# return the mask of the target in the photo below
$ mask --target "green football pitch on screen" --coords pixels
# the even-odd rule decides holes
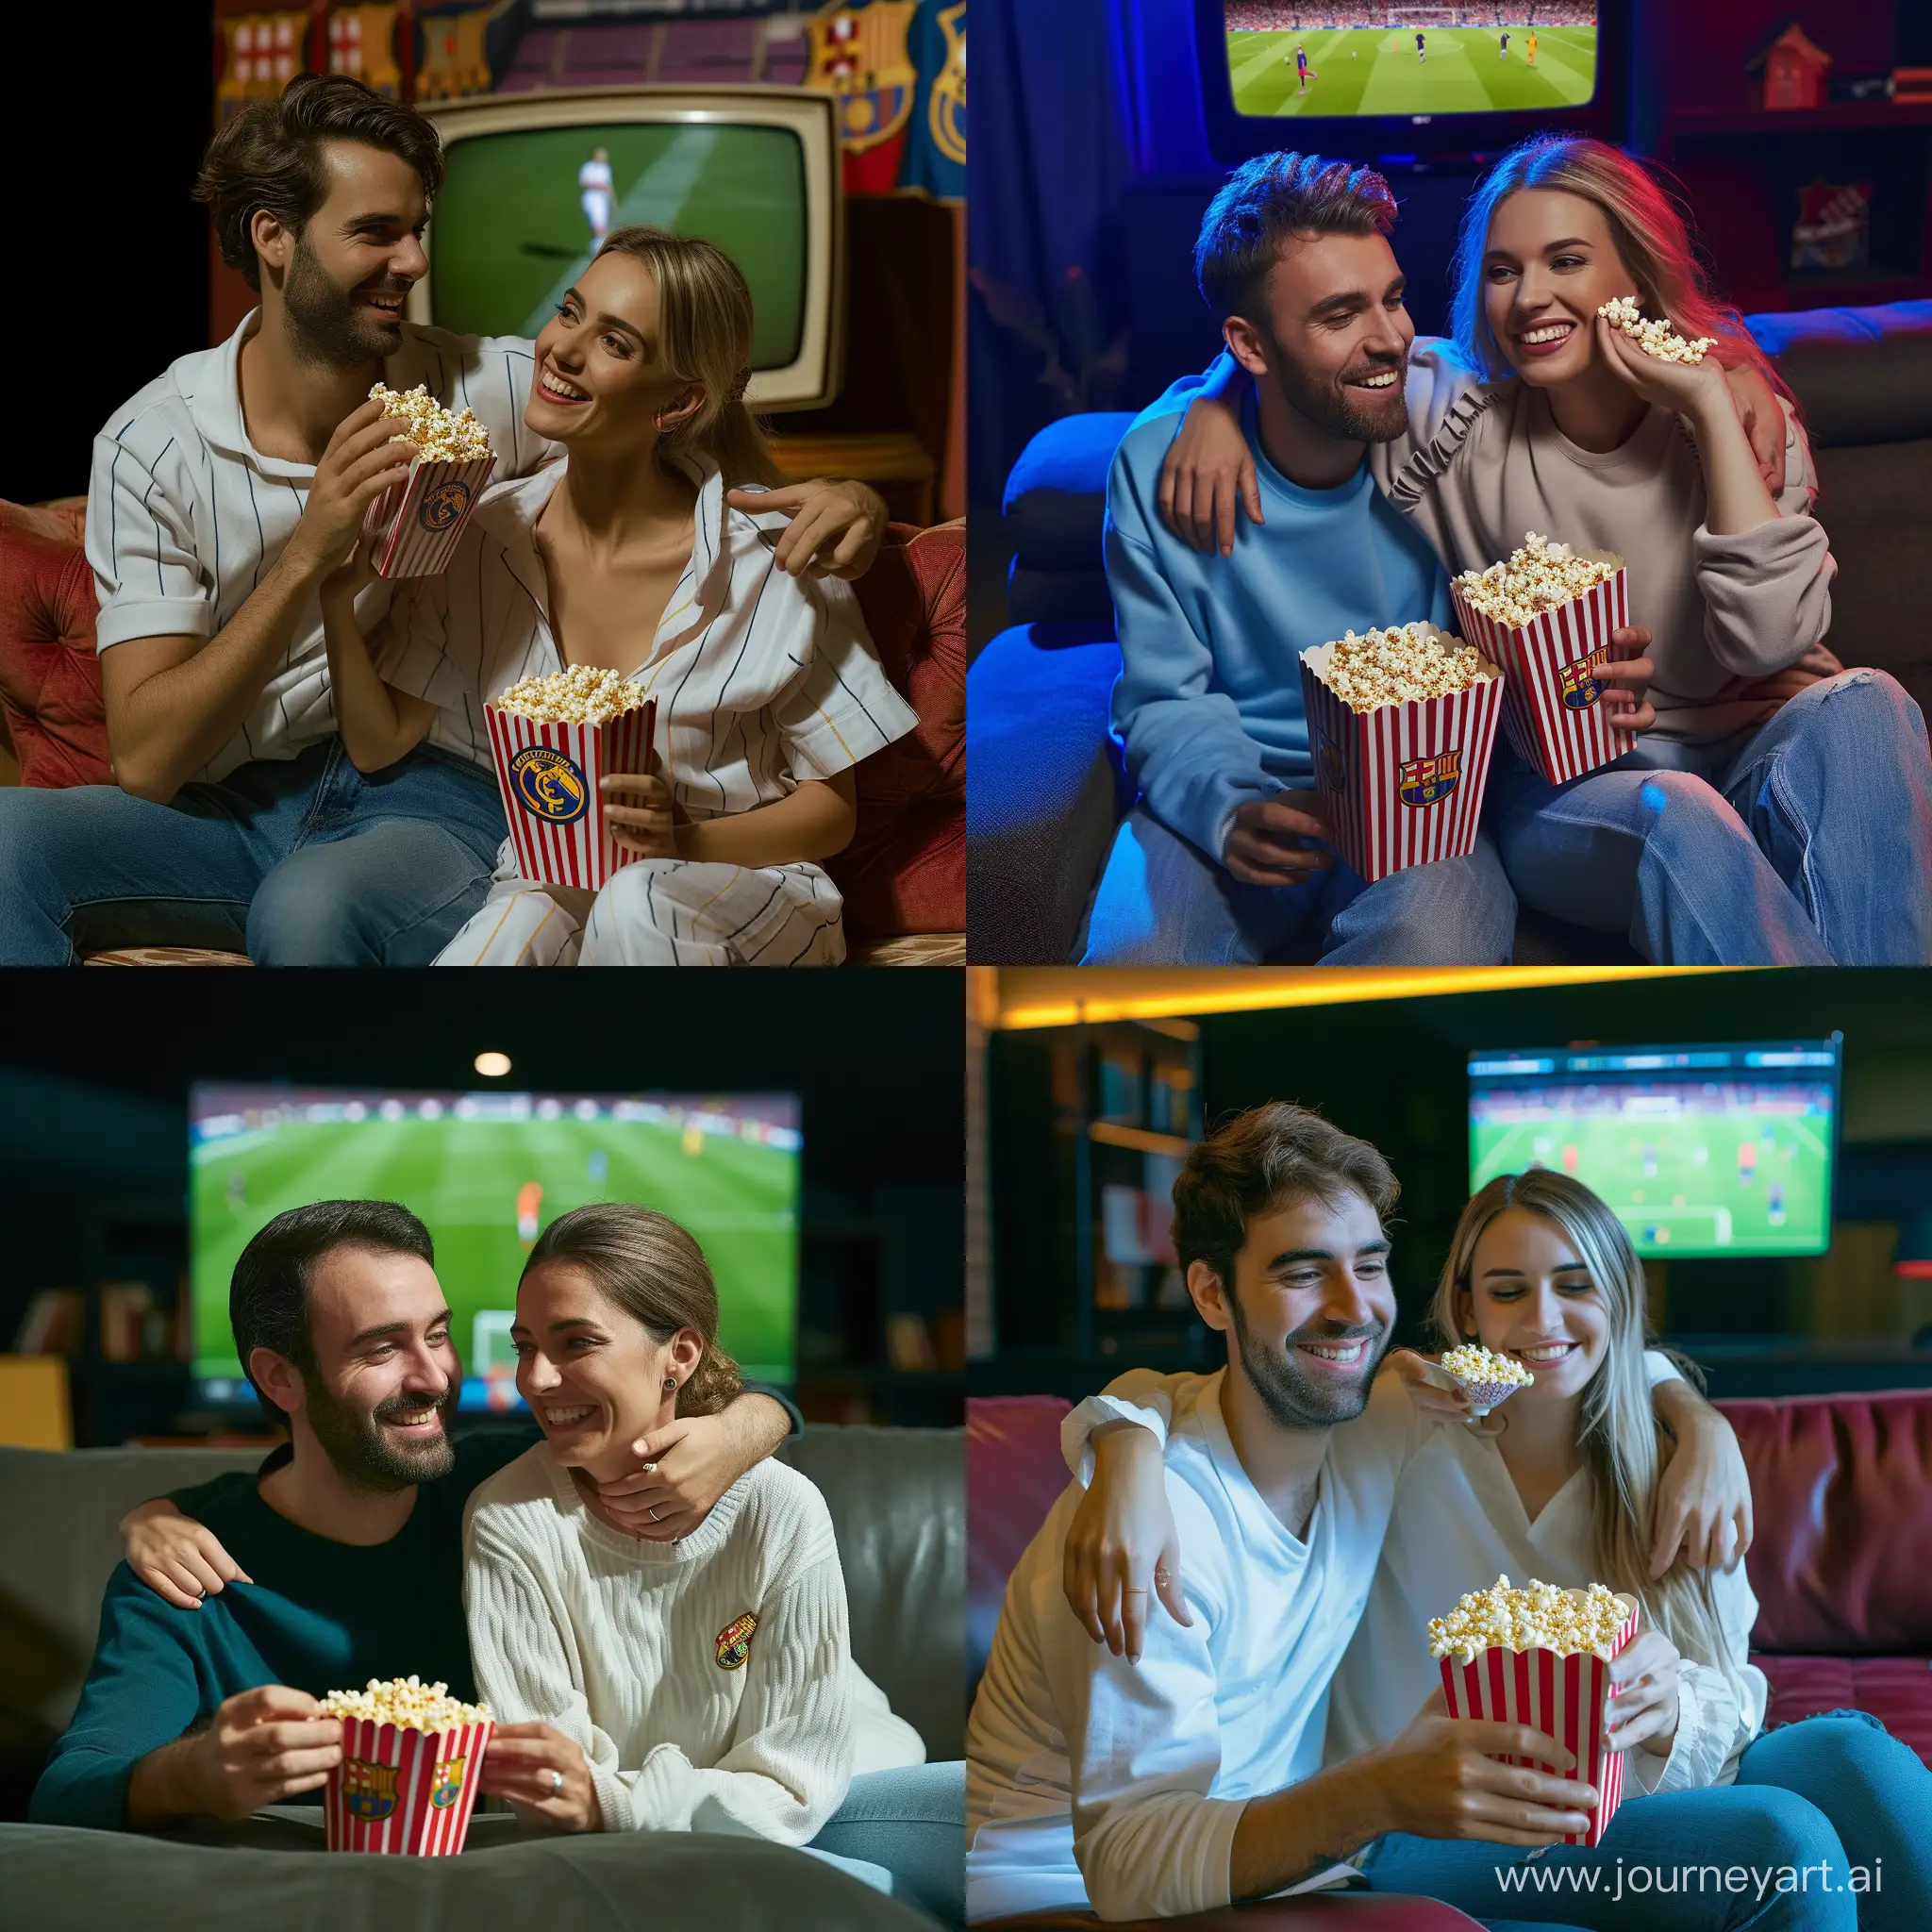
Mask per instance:
[[[1830,1121],[1827,1115],[1781,1109],[1721,1108],[1704,1112],[1689,1106],[1670,1118],[1591,1115],[1517,1123],[1472,1121],[1472,1186],[1477,1189],[1499,1175],[1539,1166],[1570,1174],[1598,1193],[1617,1212],[1639,1253],[1662,1258],[1736,1254],[1816,1254],[1829,1246]]]
[[[1227,38],[1233,100],[1238,112],[1250,116],[1438,115],[1506,110],[1529,111],[1586,104],[1596,91],[1597,27],[1538,27],[1534,65],[1529,62],[1526,27],[1307,29],[1230,32]],[[1296,48],[1305,51],[1311,75],[1304,88],[1297,72]],[[1424,34],[1424,58],[1418,58],[1416,32]],[[1504,31],[1509,35],[1507,52],[1500,45]]]
[[[794,1374],[799,1158],[796,1150],[674,1124],[572,1117],[550,1120],[420,1119],[295,1122],[199,1141],[192,1149],[192,1284],[199,1377],[241,1376],[228,1315],[229,1276],[245,1243],[278,1212],[325,1198],[398,1200],[424,1220],[435,1241],[436,1271],[455,1317],[453,1334],[467,1376],[503,1376],[514,1366],[507,1334],[519,1274],[539,1228],[571,1208],[601,1201],[625,1201],[664,1211],[689,1228],[706,1251],[720,1295],[720,1343],[753,1379],[789,1383]]]
[[[435,204],[429,234],[431,307],[437,325],[470,334],[535,337],[591,259],[594,243],[578,175],[599,146],[607,151],[611,175],[610,228],[647,224],[712,242],[730,255],[747,279],[754,304],[753,369],[782,367],[796,357],[802,329],[806,266],[804,154],[797,136],[781,128],[728,125],[619,125],[505,132],[453,141],[447,148],[445,184]]]

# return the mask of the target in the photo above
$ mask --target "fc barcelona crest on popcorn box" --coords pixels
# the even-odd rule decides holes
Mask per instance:
[[[727,1671],[741,1669],[748,1657],[752,1638],[758,1626],[758,1620],[755,1614],[746,1611],[718,1634],[715,1644],[715,1657],[720,1667]]]
[[[1462,754],[1459,748],[1451,748],[1428,758],[1407,761],[1398,767],[1398,795],[1403,805],[1415,809],[1433,806],[1452,792],[1459,782]]]
[[[342,1726],[343,1761],[324,1790],[328,1850],[434,1857],[461,1852],[477,1794],[475,1768],[480,1766],[494,1726],[487,1717],[444,1731],[425,1731],[370,1719],[343,1718]]]

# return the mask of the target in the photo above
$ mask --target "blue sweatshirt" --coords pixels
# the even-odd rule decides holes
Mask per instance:
[[[1357,631],[1424,619],[1453,628],[1446,575],[1427,542],[1374,486],[1366,464],[1339,490],[1304,490],[1277,473],[1261,450],[1252,385],[1247,386],[1242,420],[1256,463],[1265,522],[1258,527],[1239,514],[1232,557],[1196,554],[1166,527],[1158,507],[1160,464],[1203,376],[1177,381],[1135,421],[1116,452],[1108,482],[1105,557],[1124,662],[1112,703],[1112,724],[1144,803],[1157,818],[1219,863],[1235,808],[1313,781],[1298,661],[1301,652]]]

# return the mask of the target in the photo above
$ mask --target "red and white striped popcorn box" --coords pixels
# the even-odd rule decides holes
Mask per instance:
[[[342,1762],[324,1789],[327,1850],[432,1857],[460,1853],[477,1797],[483,1758],[495,1724],[487,1719],[451,1730],[425,1732],[367,1719],[342,1719]]]
[[[1591,1846],[1599,1843],[1621,1802],[1624,1754],[1607,1749],[1604,1734],[1604,1709],[1608,1685],[1608,1661],[1591,1652],[1562,1655],[1537,1646],[1521,1652],[1491,1645],[1464,1663],[1457,1654],[1440,1659],[1450,1716],[1518,1723],[1548,1735],[1574,1754],[1575,1768],[1564,1770],[1540,1759],[1503,1755],[1498,1761],[1591,1784],[1598,1791],[1598,1804],[1587,1831],[1567,1836],[1562,1842]],[[1640,1611],[1635,1598],[1619,1595],[1628,1609],[1611,1642],[1612,1657],[1633,1638]]]
[[[1550,783],[1562,783],[1609,763],[1633,748],[1637,735],[1614,726],[1596,673],[1614,657],[1610,634],[1629,623],[1624,558],[1613,553],[1578,548],[1573,556],[1614,564],[1614,575],[1579,596],[1517,628],[1507,627],[1472,607],[1454,579],[1450,588],[1462,637],[1502,668],[1507,678],[1504,727],[1516,752]]]
[[[613,837],[601,783],[605,775],[651,772],[657,703],[654,699],[602,724],[539,722],[486,705],[485,713],[506,814],[522,875],[535,882],[596,890],[639,855],[618,844]]]
[[[365,513],[363,532],[376,541],[373,558],[378,575],[385,578],[433,575],[445,570],[496,464],[494,455],[463,461],[414,459],[407,481],[385,491]]]
[[[1493,667],[1477,684],[1447,696],[1355,711],[1324,680],[1334,645],[1324,644],[1301,654],[1302,679],[1318,789],[1337,849],[1370,884],[1406,867],[1468,855],[1474,847],[1482,800],[1506,682]]]

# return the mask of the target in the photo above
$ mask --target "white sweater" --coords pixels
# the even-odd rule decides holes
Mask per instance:
[[[692,1535],[670,1545],[637,1541],[591,1517],[568,1473],[541,1442],[475,1491],[465,1518],[465,1600],[476,1682],[500,1722],[544,1721],[579,1744],[590,1766],[607,1829],[679,1829],[739,1833],[797,1845],[809,1841],[837,1809],[854,1771],[923,1761],[924,1745],[851,1661],[845,1590],[827,1506],[812,1483],[777,1461],[762,1461],[729,1489]]]

